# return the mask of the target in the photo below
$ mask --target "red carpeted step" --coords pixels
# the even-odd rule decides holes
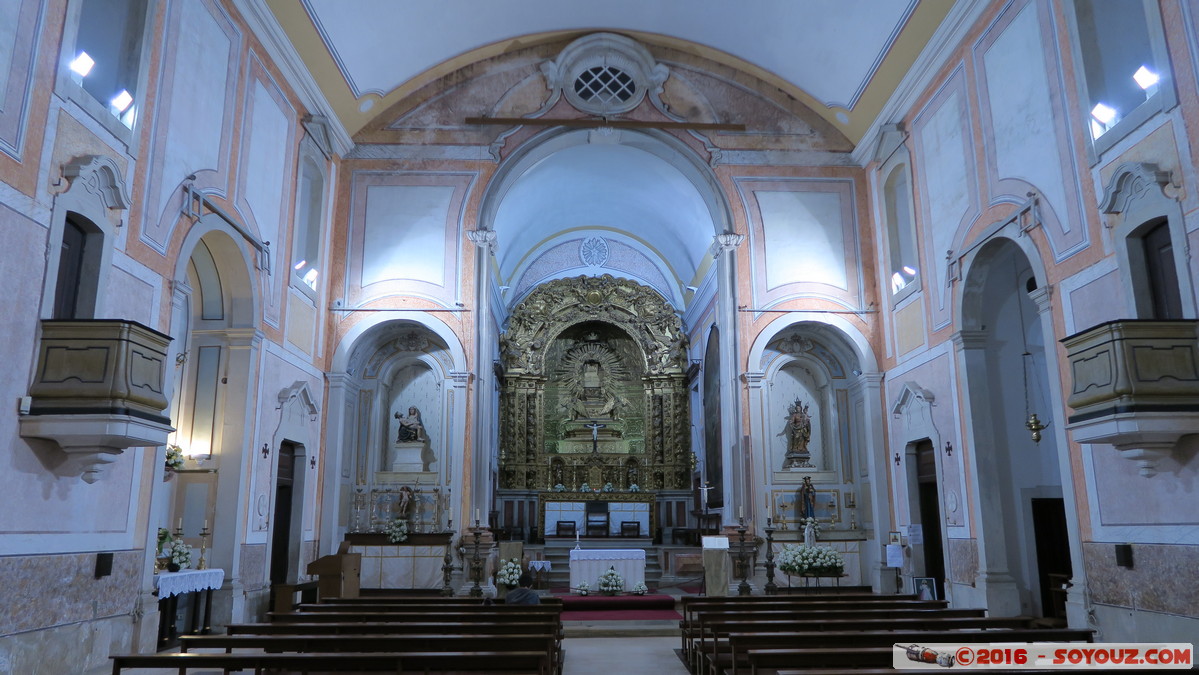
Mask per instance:
[[[562,596],[563,610],[568,611],[632,610],[674,610],[675,600],[672,596],[660,594],[652,595],[622,595],[610,596],[591,594],[586,596],[572,595]]]

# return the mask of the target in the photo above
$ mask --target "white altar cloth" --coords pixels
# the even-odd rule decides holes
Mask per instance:
[[[159,598],[166,598],[176,595],[210,589],[217,589],[221,587],[224,577],[224,569],[217,568],[202,570],[184,570],[174,573],[162,572],[155,576],[155,582]]]
[[[575,549],[570,552],[570,587],[577,588],[580,582],[587,581],[592,592],[597,592],[599,588],[599,576],[610,568],[615,568],[624,581],[624,590],[629,591],[637,584],[644,583],[645,553],[644,549]]]

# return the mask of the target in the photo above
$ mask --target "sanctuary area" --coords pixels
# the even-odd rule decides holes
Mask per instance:
[[[166,652],[198,649],[213,669],[347,669],[333,652],[351,648],[362,670],[584,672],[574,630],[606,619],[695,674],[729,668],[872,667],[938,655],[901,653],[876,633],[911,629],[913,645],[948,630],[1005,630],[1007,641],[1190,642],[1199,634],[1199,298],[1199,175],[1199,7],[1180,0],[826,0],[553,2],[544,0],[0,0],[0,363],[0,494],[0,673],[87,673],[179,666]],[[781,611],[790,642],[774,645],[761,624]],[[765,651],[808,650],[770,663]]]

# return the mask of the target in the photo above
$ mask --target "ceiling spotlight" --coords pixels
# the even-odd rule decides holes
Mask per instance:
[[[1094,118],[1100,122],[1106,125],[1110,124],[1115,119],[1117,112],[1116,110],[1102,103],[1097,103],[1092,110],[1091,113]]]
[[[84,51],[81,51],[77,57],[69,63],[69,68],[81,77],[85,77],[89,74],[95,63],[93,59]]]
[[[133,98],[127,90],[121,90],[110,102],[114,109],[122,113],[126,111],[133,102]]]
[[[1157,84],[1160,80],[1160,76],[1142,65],[1134,74],[1133,78],[1136,82],[1143,90],[1147,90],[1151,87]]]

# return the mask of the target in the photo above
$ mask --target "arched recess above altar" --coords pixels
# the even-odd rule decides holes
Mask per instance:
[[[430,326],[412,320],[389,320],[376,323],[358,335],[344,362],[345,375],[330,378],[330,408],[339,397],[342,415],[336,440],[341,449],[338,478],[341,484],[340,523],[348,532],[379,531],[396,516],[401,501],[409,502],[405,512],[412,532],[441,532],[453,517],[451,494],[461,488],[461,459],[452,449],[464,447],[468,376],[464,367],[464,354],[453,333],[440,321]]]
[[[536,288],[513,310],[501,339],[499,478],[501,519],[505,524],[528,532],[537,526],[537,494],[549,491],[615,490],[648,493],[689,490],[694,460],[690,445],[690,417],[686,375],[686,334],[678,314],[658,292],[634,281],[606,275],[553,280]]]

